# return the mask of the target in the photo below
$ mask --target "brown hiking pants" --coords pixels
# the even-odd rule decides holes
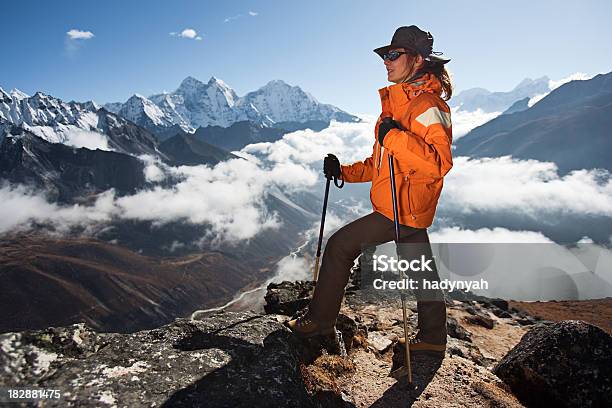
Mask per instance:
[[[328,239],[323,255],[318,279],[309,308],[309,317],[326,327],[334,324],[339,312],[345,288],[348,282],[350,270],[363,248],[382,244],[395,239],[395,229],[393,221],[378,212],[373,212],[348,224],[338,230]],[[446,344],[446,308],[442,291],[420,288],[413,291],[417,300],[417,305],[419,337],[424,341],[436,344]],[[400,225],[400,243],[420,243],[419,247],[421,252],[431,259],[431,247],[426,229],[419,229],[404,225]],[[424,277],[431,281],[440,281],[435,262],[431,262],[432,272],[414,274],[411,270],[410,277],[419,280]],[[399,253],[400,258],[404,259],[403,254]]]

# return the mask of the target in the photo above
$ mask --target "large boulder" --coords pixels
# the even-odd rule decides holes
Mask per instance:
[[[309,304],[311,295],[314,289],[314,284],[310,281],[284,281],[280,283],[269,283],[266,294],[264,298],[265,302],[264,309],[267,314],[281,314],[289,316],[295,315],[299,310],[303,309]]]
[[[494,368],[494,373],[506,383],[523,403],[529,406],[580,407],[608,407],[612,398],[612,337],[601,329],[581,321],[568,320],[549,325],[538,325],[523,336],[521,340]]]
[[[134,407],[167,406],[246,407],[261,406],[264,400],[267,406],[281,406],[306,407],[315,405],[313,398],[309,395],[300,372],[299,346],[290,332],[272,315],[263,316],[253,313],[220,312],[198,320],[178,319],[172,323],[153,330],[146,330],[130,334],[98,333],[81,324],[57,328],[0,335],[0,383],[5,387],[27,386],[31,387],[58,388],[64,392],[60,401],[49,400],[47,406],[101,406],[105,404]]]

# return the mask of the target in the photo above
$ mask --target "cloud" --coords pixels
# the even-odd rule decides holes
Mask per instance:
[[[311,275],[313,266],[312,266],[307,258],[288,255],[280,260],[277,264],[274,277],[265,283],[276,282],[281,282],[287,280],[293,281],[294,280],[307,280],[312,279]]]
[[[541,93],[543,94],[538,94],[530,98],[527,104],[529,106],[527,107],[532,107],[534,105],[549,94],[550,93]]]
[[[94,34],[90,31],[85,31],[74,29],[70,29],[72,30],[67,31],[64,43],[64,53],[69,57],[74,57],[79,50],[83,45],[84,41],[93,38]]]
[[[302,130],[287,134],[280,140],[273,143],[257,143],[246,146],[241,152],[249,155],[253,155],[263,160],[274,162],[289,162],[304,165],[313,165],[320,166],[327,153],[335,153],[342,163],[350,163],[358,160],[362,160],[371,155],[374,142],[374,121],[365,121],[357,123],[343,123],[332,121],[329,127],[319,132],[308,130]]]
[[[549,80],[549,87],[551,91],[557,88],[566,83],[576,80],[588,80],[594,77],[594,75],[590,75],[585,73],[580,72],[576,72],[576,73],[570,75],[566,77],[559,80]]]
[[[239,14],[234,16],[228,17],[224,20],[224,23],[228,23],[229,22],[237,19],[243,16],[241,15],[243,14]]]
[[[457,107],[452,109],[451,114],[453,137],[454,142],[463,136],[465,136],[469,131],[493,119],[501,114],[501,112],[492,112],[490,113],[484,112],[480,109],[470,112],[462,111]]]
[[[244,16],[243,14],[236,14],[238,15],[231,16],[224,19],[224,23],[227,23],[240,18]],[[248,11],[248,15],[253,17],[258,15],[260,13],[253,11]]]
[[[277,142],[250,144],[236,154],[247,159],[233,159],[213,166],[189,166],[171,167],[150,156],[143,156],[145,177],[152,182],[163,182],[167,179],[179,180],[175,185],[163,187],[158,185],[128,196],[116,197],[113,191],[101,194],[93,206],[63,207],[47,202],[44,195],[16,187],[3,187],[0,191],[0,201],[17,210],[6,212],[15,215],[0,222],[0,233],[28,225],[34,220],[50,223],[64,229],[72,225],[86,225],[118,219],[150,221],[158,225],[176,221],[210,226],[210,235],[204,238],[234,242],[247,239],[268,228],[278,228],[281,222],[276,214],[266,207],[266,197],[277,189],[289,194],[304,191],[321,193],[322,178],[321,173],[323,157],[328,153],[335,153],[342,163],[350,163],[371,156],[374,142],[373,126],[375,118],[365,118],[359,123],[333,123],[323,131],[301,130],[287,134]],[[477,159],[454,157],[454,166],[446,177],[443,195],[438,206],[440,216],[449,218],[444,228],[453,228],[461,218],[487,216],[494,220],[505,214],[509,217],[532,220],[525,225],[535,226],[547,219],[561,220],[569,216],[612,217],[612,186],[609,173],[603,170],[579,170],[560,176],[554,163],[514,159],[510,157]],[[343,213],[335,215],[330,208],[326,222],[326,234],[369,209],[368,184],[348,185],[341,190],[335,190],[330,202],[340,208],[349,201],[352,208],[342,208]],[[509,234],[505,229],[478,230],[479,236],[495,239]],[[83,145],[92,134],[84,133],[70,139],[72,143]],[[467,233],[460,229],[439,230],[446,237]],[[518,231],[524,241],[539,232]],[[592,233],[586,229],[581,236]]]
[[[170,32],[169,35],[172,36],[176,36],[182,38],[190,39],[199,41],[203,38],[198,34],[196,30],[192,28],[184,28],[180,33],[174,32]]]
[[[451,227],[446,227],[429,234],[431,243],[551,243],[552,241],[540,232],[532,231],[515,231],[500,227],[490,228],[481,228],[474,230],[466,229],[456,226]]]
[[[70,129],[63,133],[65,139],[64,143],[71,146],[79,148],[83,147],[92,150],[98,149],[108,151],[112,150],[108,144],[108,140],[106,136],[97,132],[81,130],[74,130]]]
[[[75,226],[87,226],[118,219],[151,221],[156,225],[177,221],[210,226],[209,234],[206,238],[214,244],[224,241],[233,242],[248,239],[265,229],[278,228],[280,223],[277,215],[266,208],[264,200],[268,192],[275,186],[286,191],[305,189],[317,182],[317,175],[308,168],[291,162],[274,162],[262,167],[248,160],[235,159],[220,163],[213,167],[203,166],[170,167],[149,156],[140,158],[145,162],[145,177],[151,181],[163,181],[167,176],[181,181],[170,187],[152,187],[127,196],[116,197],[115,192],[110,190],[100,195],[93,205],[63,206],[48,202],[43,193],[22,187],[5,185],[0,190],[0,201],[14,216],[5,218],[0,224],[0,234],[16,229],[28,229],[33,222],[46,223],[60,231],[66,231]]]
[[[586,73],[577,72],[559,80],[549,80],[549,92],[544,93],[533,96],[528,102],[528,106],[531,107],[545,97],[552,91],[561,86],[569,82],[576,80],[587,80],[592,79],[595,75],[584,74]]]
[[[100,195],[93,205],[87,206],[76,204],[72,206],[61,206],[48,202],[43,194],[22,185],[16,186],[5,184],[0,187],[0,198],[3,204],[3,210],[11,217],[0,217],[0,233],[11,231],[27,230],[31,228],[33,223],[47,223],[53,225],[59,234],[68,232],[71,226],[86,226],[94,223],[109,222],[116,211],[114,204],[114,192],[108,191]]]
[[[557,166],[553,163],[534,160],[520,160],[506,156],[497,158],[472,159],[465,157],[454,157],[454,166],[445,178],[444,195],[441,205],[454,211],[464,213],[505,211],[537,218],[544,214],[579,214],[597,216],[612,216],[612,181],[608,172],[600,169],[573,171],[561,177],[557,171]]]
[[[71,29],[66,33],[69,39],[74,40],[86,40],[90,39],[94,37],[94,34],[90,31],[84,31],[75,29]]]
[[[451,226],[459,220],[483,220],[485,216],[494,223],[497,218],[501,225],[512,220],[539,228],[546,224],[562,226],[564,217],[570,217],[574,220],[584,217],[612,217],[612,186],[609,173],[603,170],[579,170],[561,176],[555,163],[514,159],[510,157],[475,159],[464,157],[454,157],[454,166],[446,177],[443,195],[439,203],[440,215],[448,218],[447,226]],[[372,152],[374,118],[365,118],[361,123],[343,123],[333,122],[328,128],[318,132],[306,130],[289,133],[281,140],[274,143],[257,143],[245,147],[239,154],[257,159],[262,163],[278,161],[296,163],[320,172],[323,157],[328,153],[335,153],[342,163],[349,163],[369,157]],[[349,185],[342,190],[334,192],[335,198],[353,191],[353,198],[359,198],[365,207],[369,209],[368,185]],[[350,190],[354,187],[363,187],[360,191]],[[478,118],[475,114],[471,123],[475,123]]]

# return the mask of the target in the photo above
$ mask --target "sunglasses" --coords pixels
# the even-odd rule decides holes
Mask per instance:
[[[404,54],[407,54],[407,52],[402,52],[394,50],[392,51],[390,51],[382,55],[382,59],[386,61],[388,60],[390,61],[394,61]]]

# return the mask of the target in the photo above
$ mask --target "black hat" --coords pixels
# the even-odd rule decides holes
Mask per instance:
[[[444,64],[450,61],[450,59],[438,57],[441,53],[432,51],[433,45],[433,36],[428,32],[423,31],[414,25],[399,27],[395,32],[389,45],[377,48],[373,50],[376,53],[381,57],[391,49],[396,48],[404,48],[409,49],[420,54],[423,58],[432,62],[438,62]]]

